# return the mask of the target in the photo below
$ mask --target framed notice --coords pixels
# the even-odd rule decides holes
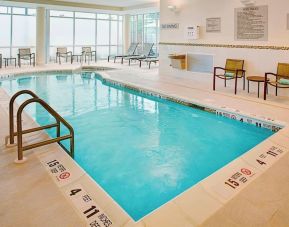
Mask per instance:
[[[206,21],[206,32],[211,33],[216,33],[221,32],[221,18],[207,18]]]
[[[268,6],[251,6],[253,7],[237,8],[235,10],[235,40],[261,41],[268,41]]]

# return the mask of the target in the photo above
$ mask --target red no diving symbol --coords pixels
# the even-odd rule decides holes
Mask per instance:
[[[70,173],[68,172],[64,172],[60,174],[59,177],[61,179],[67,179],[70,175]]]
[[[246,175],[251,175],[252,172],[248,169],[244,168],[243,169],[242,167],[241,172]]]

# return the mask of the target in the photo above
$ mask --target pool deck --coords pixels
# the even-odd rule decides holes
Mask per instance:
[[[26,163],[19,165],[12,163],[16,157],[16,148],[5,148],[4,139],[8,134],[8,108],[9,96],[0,88],[0,164],[1,168],[0,217],[0,226],[89,226],[95,216],[86,218],[90,211],[84,214],[86,210],[93,206],[100,208],[97,215],[103,214],[100,219],[104,222],[109,223],[105,216],[117,227],[149,227],[224,226],[289,226],[289,126],[286,127],[242,156],[159,208],[136,223],[57,145],[51,145],[27,151],[24,155],[29,158]],[[249,116],[268,120],[283,124],[289,125],[289,99],[285,93],[279,97],[269,96],[267,102],[256,98],[256,93],[240,92],[238,96],[233,95],[232,86],[225,89],[218,84],[220,90],[216,92],[211,91],[211,83],[206,83],[208,78],[177,76],[159,75],[156,67],[140,69],[136,66],[129,67],[118,64],[109,64],[105,62],[100,62],[96,65],[116,67],[120,70],[101,72],[102,77],[115,81],[183,100],[216,108],[226,109]],[[45,67],[0,70],[0,76],[17,73],[53,70],[76,70],[79,65],[57,65],[53,64]],[[46,164],[55,160],[62,164],[70,174],[68,178],[62,179],[55,173],[51,173],[52,168]],[[29,143],[47,138],[47,134],[43,132],[29,135],[25,137],[25,142]],[[25,127],[31,127],[37,124],[26,114],[23,120]],[[74,189],[82,189],[78,194],[70,193]],[[238,181],[238,186],[234,185],[228,186],[233,180]],[[82,198],[89,194],[90,201],[86,202]],[[253,83],[250,90],[254,91]]]

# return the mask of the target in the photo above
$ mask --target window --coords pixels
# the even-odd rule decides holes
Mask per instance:
[[[96,15],[93,13],[88,13],[76,12],[75,15],[76,18],[82,18],[91,19],[95,19]]]
[[[11,16],[9,15],[0,14],[0,24],[1,30],[0,41],[1,45],[0,46],[8,46],[10,45],[11,35]]]
[[[52,17],[50,21],[50,44],[53,46],[72,46],[73,44],[73,19],[69,18],[56,18]]]
[[[3,57],[8,57],[12,56],[15,57],[18,51],[18,48],[32,48],[32,51],[35,51],[36,39],[36,17],[35,19],[36,10],[35,9],[15,7],[0,6],[0,25],[1,29],[0,34],[0,51]]]
[[[107,20],[98,20],[97,23],[97,45],[109,45],[109,21]]]
[[[79,12],[57,11],[50,11],[50,54],[51,58],[55,58],[56,47],[60,46],[69,48],[76,54],[81,54],[81,47],[86,46],[92,47],[92,50],[96,50],[98,58],[107,58],[108,55],[113,54],[122,53],[122,23],[123,17],[118,15]]]
[[[35,46],[36,40],[36,18],[34,17],[18,15],[14,15],[16,16],[13,16],[13,23],[12,27],[13,29],[13,33],[12,46],[20,46],[18,47],[25,46]]]
[[[19,8],[13,7],[13,14],[18,15],[25,15],[26,13],[26,8]]]
[[[94,20],[82,19],[76,19],[75,22],[75,45],[81,45],[94,46],[95,44],[95,22]]]
[[[159,31],[159,13],[151,13],[149,14],[148,14],[131,15],[130,22],[131,33],[130,34],[131,38],[131,42],[137,42],[142,45],[144,43],[154,43],[154,47],[153,48],[154,54],[158,54]]]
[[[113,45],[117,45],[118,41],[118,21],[111,21],[111,24],[110,29],[111,27],[110,34],[110,44]]]

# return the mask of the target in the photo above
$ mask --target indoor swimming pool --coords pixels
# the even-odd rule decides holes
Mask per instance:
[[[28,89],[33,91],[48,103],[73,126],[75,133],[75,160],[134,220],[138,220],[153,211],[246,152],[273,134],[270,130],[222,117],[215,114],[183,105],[104,82],[98,74],[90,72],[76,74],[66,73],[52,73],[27,75],[1,81],[0,86],[11,95],[19,90]],[[54,121],[40,105],[31,105],[26,111],[40,124]],[[54,133],[49,131],[50,135],[54,137]],[[62,129],[62,134],[67,133]]]

